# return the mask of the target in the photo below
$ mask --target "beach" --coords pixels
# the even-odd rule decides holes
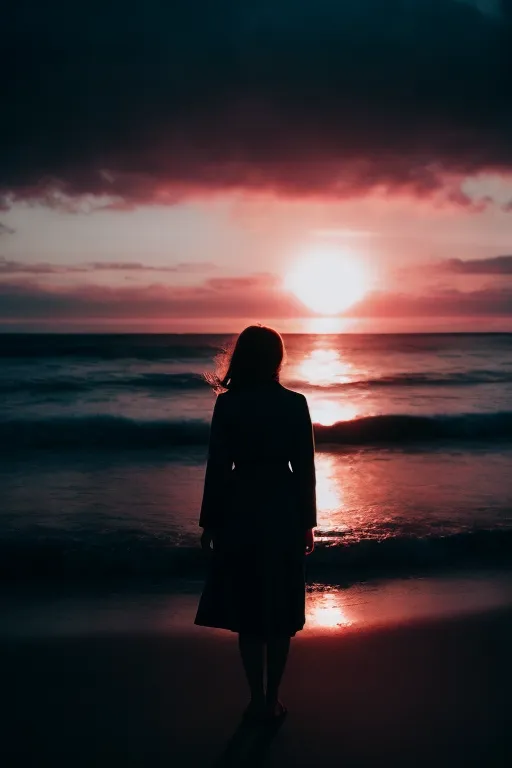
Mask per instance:
[[[3,4],[0,208],[0,768],[512,768],[512,0],[191,0],[91,3],[24,0]]]
[[[213,396],[201,376],[227,338],[205,335],[100,335],[0,338],[0,437],[9,450],[0,465],[0,674],[4,706],[0,758],[2,766],[77,767],[258,765],[277,766],[495,766],[511,764],[510,714],[512,615],[512,486],[509,474],[512,454],[512,335],[288,336],[288,357],[282,382],[307,396],[315,428],[318,518],[315,552],[307,560],[306,628],[294,640],[282,692],[290,713],[280,729],[238,729],[248,696],[233,634],[195,627],[193,622],[207,563],[199,545],[199,514]]]
[[[320,765],[376,766],[387,765],[506,766],[512,758],[512,713],[509,700],[512,683],[512,606],[436,611],[435,590],[428,609],[411,618],[406,605],[414,605],[414,586],[403,592],[401,616],[374,613],[372,620],[328,626],[328,619],[299,634],[294,641],[281,694],[290,711],[281,728],[240,727],[242,711],[248,699],[234,634],[194,627],[189,620],[194,599],[167,625],[140,621],[140,626],[120,621],[117,609],[115,623],[93,621],[87,626],[56,624],[51,632],[52,613],[38,632],[33,629],[1,633],[0,662],[4,706],[1,750],[4,766],[203,766],[228,765],[303,766]],[[378,588],[373,605],[380,603]]]

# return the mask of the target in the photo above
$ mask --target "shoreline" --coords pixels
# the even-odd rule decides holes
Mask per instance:
[[[0,587],[0,639],[26,639],[114,635],[119,636],[141,633],[153,636],[188,635],[192,627],[195,634],[206,630],[193,626],[198,602],[203,584],[202,580],[176,580],[152,585],[132,583],[104,585],[38,585],[20,584],[15,587]],[[347,581],[344,586],[308,581],[306,599],[306,626],[301,634],[309,636],[344,632],[351,629],[364,629],[408,624],[417,621],[459,617],[512,607],[512,570],[496,570],[480,572],[457,571],[404,577],[380,578]],[[225,631],[217,630],[222,637]]]

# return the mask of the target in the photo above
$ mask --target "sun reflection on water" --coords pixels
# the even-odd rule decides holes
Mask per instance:
[[[299,364],[297,372],[300,377],[307,385],[326,389],[338,385],[348,384],[353,381],[356,374],[352,365],[344,360],[336,349],[330,348],[320,348],[314,350]],[[315,393],[308,396],[313,423],[330,426],[338,422],[352,420],[358,416],[358,408],[353,402],[349,402],[342,390],[336,392],[332,392],[330,397],[327,393],[318,398]]]
[[[348,527],[344,519],[346,517],[345,510],[346,501],[344,488],[339,474],[337,470],[338,466],[336,457],[329,454],[317,454],[316,465],[318,524],[315,534],[316,542],[325,546],[331,546],[339,544],[340,537],[346,533]]]
[[[311,384],[319,386],[328,386],[337,383],[348,383],[351,379],[352,366],[343,360],[337,350],[331,348],[329,349],[317,349],[311,352],[299,365],[299,373],[304,380]]]
[[[336,475],[336,458],[330,454],[317,455],[316,461],[317,497],[317,504],[322,526],[329,526],[328,520],[329,513],[338,512],[343,506],[343,488]]]
[[[318,399],[314,398],[309,398],[311,416],[313,423],[319,424],[325,426],[331,426],[339,422],[354,420],[358,416],[359,411],[356,405],[348,401],[338,401],[331,399]]]
[[[306,619],[309,625],[314,628],[331,629],[336,629],[340,627],[350,627],[355,623],[347,614],[341,600],[340,595],[328,592],[309,593],[306,615]]]

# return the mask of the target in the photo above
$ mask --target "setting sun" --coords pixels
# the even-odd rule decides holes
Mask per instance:
[[[364,297],[368,289],[367,278],[363,269],[359,263],[355,254],[338,250],[318,250],[304,257],[287,276],[285,283],[285,287],[304,303],[309,309],[324,315],[334,315],[343,311]]]

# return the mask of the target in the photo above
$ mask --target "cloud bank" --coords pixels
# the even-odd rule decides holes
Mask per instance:
[[[0,256],[0,276],[33,275],[46,275],[79,274],[99,272],[135,272],[140,274],[153,272],[191,274],[198,274],[215,270],[217,266],[211,262],[185,262],[172,265],[153,266],[137,262],[89,262],[73,265],[67,264],[63,265],[47,262],[39,262],[33,263],[7,259]]]
[[[38,284],[36,277],[0,282],[0,323],[34,320],[49,320],[58,322],[82,320],[151,320],[164,321],[176,318],[202,318],[206,321],[215,318],[242,318],[251,317],[262,321],[266,318],[302,318],[313,316],[293,295],[284,292],[277,277],[269,274],[256,274],[243,277],[223,278],[211,278],[196,286],[177,287],[156,283],[141,287],[109,287],[93,285],[58,287]],[[512,289],[489,286],[472,292],[439,289],[418,297],[397,293],[371,293],[345,313],[343,317],[384,319],[398,318],[483,317],[504,317],[512,313]]]
[[[192,193],[238,189],[271,191],[285,195],[326,195],[350,197],[378,189],[469,204],[471,200],[459,189],[462,176],[483,171],[512,172],[512,143],[510,127],[510,84],[512,76],[511,3],[502,2],[502,14],[484,13],[474,4],[452,0],[227,0],[178,0],[165,4],[155,0],[128,5],[124,2],[73,4],[59,0],[21,0],[4,10],[0,64],[6,76],[2,80],[0,138],[0,195],[5,209],[16,199],[38,199],[58,206],[79,195],[104,195],[117,207],[153,202],[170,203]]]
[[[503,255],[484,259],[465,260],[459,259],[451,259],[446,261],[441,265],[444,271],[456,274],[473,275],[486,275],[501,276],[512,275],[512,255]]]

